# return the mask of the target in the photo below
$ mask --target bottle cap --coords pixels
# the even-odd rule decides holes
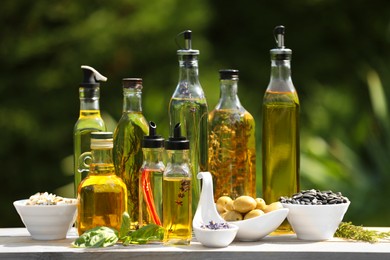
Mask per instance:
[[[223,70],[219,70],[220,78],[220,80],[238,80],[239,78],[239,71],[234,69],[221,69]]]
[[[176,43],[180,49],[178,51],[177,49],[177,54],[180,55],[199,55],[199,50],[196,50],[192,49],[192,31],[190,30],[185,30],[177,35],[175,39]],[[184,49],[180,45],[177,40],[178,40],[179,35],[180,36],[183,35],[184,37],[185,46]]]
[[[285,28],[283,25],[279,25],[274,28],[274,35],[276,43],[276,48],[270,50],[271,58],[273,60],[291,60],[292,53],[292,49],[285,48],[284,43]]]
[[[99,73],[98,71],[91,67],[90,66],[82,65],[81,68],[83,72],[83,81],[84,82],[80,83],[80,87],[90,87],[88,88],[99,87],[100,85],[100,83],[98,83],[103,81],[103,82],[107,81],[107,78]]]
[[[123,78],[122,81],[123,88],[126,88],[131,89],[129,88],[135,89],[142,90],[143,86],[142,84],[143,82],[142,78]]]
[[[164,147],[164,138],[156,134],[156,129],[157,127],[155,123],[151,121],[149,123],[149,134],[148,136],[144,136],[142,143],[142,147],[145,148],[160,148]]]
[[[90,136],[91,140],[91,149],[108,149],[113,148],[113,133],[111,132],[92,132]]]
[[[185,138],[187,137],[181,136],[181,124],[179,123],[177,123],[174,128],[174,133],[173,137],[171,137],[166,141],[165,142],[165,149],[168,150],[188,150],[189,148],[189,140]]]

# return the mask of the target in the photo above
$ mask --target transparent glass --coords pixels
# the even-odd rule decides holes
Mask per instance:
[[[80,184],[78,190],[78,214],[76,223],[79,235],[90,229],[99,226],[105,226],[120,230],[122,215],[127,209],[127,189],[122,179],[116,176],[112,159],[112,149],[102,148],[97,149],[92,149],[92,162],[90,165],[90,170],[88,175]]]
[[[191,193],[192,183],[191,172],[189,162],[189,150],[167,150],[168,160],[163,177],[163,226],[165,230],[164,235],[164,245],[189,245],[192,238],[192,191]]]
[[[89,170],[89,165],[80,160],[80,156],[84,153],[90,151],[90,136],[91,132],[102,131],[106,131],[106,127],[100,113],[99,104],[99,100],[100,92],[99,88],[91,88],[79,87],[80,108],[80,112],[79,117],[74,127],[73,133],[74,151],[73,150],[74,158],[74,196],[77,197],[77,190],[80,183],[88,174]]]
[[[299,163],[300,159],[299,152],[299,109],[300,109],[298,96],[291,79],[290,60],[272,60],[271,77],[270,82],[263,99],[263,128],[262,151],[263,189],[263,198],[268,203],[278,201],[281,196],[290,196],[299,191]],[[291,229],[286,220],[279,228],[278,231],[290,231]]]
[[[163,158],[164,148],[142,148],[143,151],[144,161],[140,171],[139,186],[139,227],[152,223],[162,226],[162,203],[163,199],[162,194],[162,189],[163,173],[165,166],[163,162]]]
[[[147,121],[142,113],[142,104],[141,102],[142,94],[141,90],[132,88],[123,88],[124,99],[123,104],[123,112],[115,130],[113,138],[114,142],[113,155],[116,175],[120,177],[126,184],[128,191],[127,207],[131,222],[131,229],[134,230],[138,228],[139,212],[139,171],[143,163],[142,144],[143,135],[148,135],[149,130]]]
[[[200,84],[198,74],[198,63],[196,55],[179,55],[179,82],[171,99],[169,105],[170,131],[172,137],[174,127],[177,123],[181,123],[182,135],[186,137],[190,142],[190,156],[192,179],[192,197],[193,195],[192,208],[195,212],[199,200],[200,192],[200,182],[196,177],[198,172],[203,171],[207,171],[208,167],[208,132],[207,128],[208,120],[208,108],[204,92]]]
[[[241,104],[237,95],[238,79],[230,80],[224,79],[220,81],[220,99],[215,109],[210,112],[209,117],[209,170],[213,177],[214,187],[214,196],[215,200],[222,196],[229,196],[234,199],[242,195],[247,195],[256,198],[256,163],[255,130],[255,122],[252,116]]]

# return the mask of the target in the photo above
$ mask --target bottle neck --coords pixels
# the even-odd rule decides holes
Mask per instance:
[[[220,80],[220,98],[218,104],[217,103],[216,109],[238,109],[242,108],[240,101],[237,94],[238,90],[238,80],[230,80],[222,79],[224,80]]]
[[[271,80],[273,79],[278,80],[291,81],[291,69],[290,60],[271,60]]]
[[[142,148],[144,160],[144,162],[151,162],[155,163],[162,162],[163,160],[163,156],[164,148]]]
[[[112,148],[100,148],[98,149],[92,149],[91,154],[92,152],[92,163],[95,164],[113,164],[112,153]]]
[[[174,95],[177,97],[192,98],[203,98],[204,94],[199,81],[198,62],[196,55],[179,55],[179,82]]]
[[[142,112],[142,92],[140,89],[128,88],[123,88],[123,97],[124,95],[123,104],[123,112]]]
[[[271,73],[270,82],[267,90],[281,92],[294,92],[295,90],[294,86],[293,85],[291,77],[291,73],[290,60],[276,60],[272,59],[271,62]]]
[[[81,87],[79,89],[80,109],[81,111],[90,110],[99,110],[100,87],[89,88]]]

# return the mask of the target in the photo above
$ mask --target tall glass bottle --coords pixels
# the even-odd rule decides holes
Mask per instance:
[[[90,229],[99,226],[105,226],[113,228],[119,231],[121,225],[122,215],[127,209],[127,190],[125,184],[120,178],[116,176],[112,159],[112,151],[113,145],[112,132],[93,132],[91,135],[91,152],[87,152],[82,155],[82,159],[91,159],[90,170],[88,175],[80,184],[78,188],[78,207],[77,226],[79,235]]]
[[[292,51],[284,46],[284,26],[277,26],[274,31],[275,37],[277,41],[277,48],[271,50],[271,78],[263,100],[263,127],[262,150],[263,156],[262,160],[263,178],[263,198],[268,203],[276,201],[282,196],[290,196],[299,191],[299,167],[300,163],[299,130],[299,111],[300,107],[297,93],[293,85],[291,77],[290,63]],[[291,230],[287,221],[278,228],[280,232]]]
[[[207,171],[208,155],[208,132],[207,134],[208,108],[204,92],[200,84],[198,74],[198,59],[199,51],[191,48],[191,30],[183,31],[185,43],[185,49],[181,49],[177,51],[179,59],[179,81],[170,101],[169,106],[170,130],[170,135],[173,136],[174,127],[176,123],[180,122],[181,124],[183,135],[187,137],[190,143],[190,156],[192,179],[192,193],[193,195],[192,208],[195,212],[200,194],[200,182],[196,178],[198,172],[203,171]]]
[[[142,142],[143,159],[143,164],[140,171],[139,186],[139,227],[152,223],[162,226],[162,185],[163,173],[165,166],[163,161],[164,147],[164,138],[157,135],[156,131],[157,125],[153,122],[149,122],[149,135],[145,136]]]
[[[87,161],[80,160],[80,156],[85,152],[90,151],[90,133],[96,131],[106,131],[106,127],[100,113],[99,105],[100,91],[100,86],[99,81],[104,81],[108,80],[93,68],[88,66],[81,66],[83,72],[84,78],[79,88],[80,108],[79,118],[74,127],[73,133],[74,149],[74,190],[75,198],[77,195],[77,190],[80,183],[87,175],[89,171],[89,166]]]
[[[142,79],[138,78],[125,78],[123,81],[123,93],[124,97],[123,102],[123,112],[114,133],[114,141],[113,156],[116,175],[122,178],[126,185],[128,190],[128,194],[127,207],[131,222],[130,228],[134,230],[138,228],[139,202],[139,171],[142,165],[143,160],[142,147],[141,143],[144,135],[148,135],[148,124],[142,113]]]
[[[256,159],[255,136],[255,122],[252,116],[241,104],[237,94],[239,75],[239,70],[220,70],[220,98],[218,103],[214,110],[209,113],[209,165],[209,170],[213,176],[215,200],[224,195],[229,196],[234,199],[240,196],[245,195],[256,197]]]
[[[181,126],[179,122],[175,127],[173,136],[168,139],[165,143],[165,147],[168,157],[167,164],[163,176],[163,226],[165,230],[164,235],[164,245],[189,245],[192,238],[192,194],[191,190],[192,182],[191,172],[189,162],[189,153],[190,143],[185,137],[181,135]]]

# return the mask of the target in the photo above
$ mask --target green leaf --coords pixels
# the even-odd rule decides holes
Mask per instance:
[[[72,243],[72,246],[82,248],[89,248],[106,247],[114,245],[118,240],[118,233],[116,230],[106,227],[96,227],[85,232],[78,238]]]

